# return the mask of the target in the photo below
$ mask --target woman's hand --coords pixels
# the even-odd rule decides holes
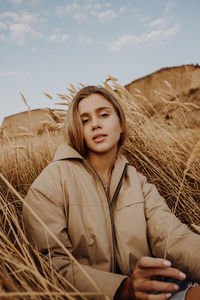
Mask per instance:
[[[171,292],[178,291],[179,288],[176,284],[167,282],[159,281],[153,278],[160,276],[175,278],[181,280],[185,279],[186,275],[178,270],[171,267],[171,263],[166,260],[158,258],[146,257],[142,257],[137,263],[135,268],[133,274],[124,281],[118,289],[114,299],[128,300],[134,299],[135,300],[162,300],[167,299],[171,297]],[[149,294],[149,292],[160,292],[160,294]]]

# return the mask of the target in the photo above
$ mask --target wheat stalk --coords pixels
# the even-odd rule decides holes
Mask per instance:
[[[175,109],[175,106],[182,108],[180,117],[187,119],[184,107],[179,104],[171,106],[172,102],[167,103],[158,97],[155,107],[139,90],[135,90],[135,94],[131,95],[126,88],[120,85],[116,79],[111,77],[106,81],[107,87],[120,102],[124,108],[127,122],[127,137],[122,149],[131,164],[135,166],[137,170],[147,176],[148,180],[156,185],[160,193],[166,200],[169,206],[173,208],[177,200],[180,205],[175,207],[176,214],[181,221],[188,224],[194,224],[193,228],[200,223],[200,207],[199,203],[200,191],[200,169],[199,164],[193,164],[194,157],[198,155],[198,147],[195,148],[199,139],[200,130],[196,127],[189,127],[190,124],[182,125],[181,129],[178,129],[173,119],[165,123],[161,114],[167,106],[168,111]],[[30,185],[46,165],[51,161],[58,144],[63,140],[62,132],[58,132],[52,136],[50,127],[63,122],[58,116],[58,121],[52,120],[52,124],[47,125],[47,134],[31,136],[19,136],[15,137],[7,134],[7,138],[3,135],[0,139],[1,150],[0,155],[0,161],[1,171],[10,182],[23,195],[25,195]],[[38,277],[38,282],[33,278],[36,274],[30,272],[25,279],[21,277],[22,272],[12,264],[11,258],[15,257],[14,248],[6,242],[8,240],[1,234],[0,252],[0,256],[8,255],[9,258],[0,264],[0,275],[6,273],[4,268],[8,268],[16,276],[14,281],[10,281],[11,290],[19,292],[21,289],[16,282],[20,282],[26,292],[31,292],[37,285],[44,287],[38,291],[46,291],[45,284],[50,284],[46,281],[42,284]],[[60,287],[57,279],[59,275],[53,275],[53,270],[50,271],[46,270],[43,261],[42,268],[47,278],[51,278],[51,285],[53,291],[58,292]],[[6,215],[7,213],[8,202],[13,202],[14,195],[5,188],[2,181],[0,193],[6,199],[2,209]],[[63,103],[71,103],[73,87],[70,87],[69,95],[57,94]],[[25,246],[23,250],[25,260],[31,261]],[[192,114],[197,125],[199,120],[197,111]],[[171,89],[165,84],[167,88],[164,92],[168,96],[172,94]],[[25,145],[25,150],[18,150],[18,145]],[[6,231],[1,221],[2,232]],[[175,102],[186,103],[180,99],[180,101],[175,99]],[[194,107],[186,106],[188,110]],[[55,282],[58,288],[52,286]],[[27,263],[30,270],[32,265]],[[60,281],[63,280],[60,274]],[[26,268],[24,272],[29,272]],[[164,98],[161,93],[157,92]],[[80,83],[79,86],[84,87]],[[46,133],[43,129],[42,133]],[[51,265],[51,261],[47,266]],[[9,222],[9,215],[7,219]]]
[[[32,117],[30,105],[28,103],[26,99],[22,93],[21,91],[20,94],[22,98],[22,99],[27,107],[28,108],[28,112],[29,120],[30,129],[34,135],[33,124]]]
[[[0,171],[0,178],[5,182],[8,187],[13,193],[13,194],[17,196],[17,197],[23,204],[31,213],[33,216],[41,225],[45,230],[56,242],[67,255],[68,255],[72,262],[74,262],[79,268],[88,280],[93,286],[99,294],[104,296],[107,300],[109,299],[100,289],[95,282],[84,269],[70,252],[60,241],[56,236],[42,220],[35,212],[32,208],[20,195],[7,180],[2,174]],[[79,293],[79,296],[81,296],[81,293]]]
[[[169,230],[167,238],[166,245],[164,252],[164,259],[166,258],[169,241],[172,231],[173,220],[173,216],[175,213],[177,208],[178,202],[179,204],[180,196],[182,191],[186,176],[192,163],[196,160],[200,153],[200,140],[195,146],[190,156],[187,161],[185,171],[184,169],[183,176],[180,186],[175,204],[173,211],[172,209],[173,215],[171,216],[171,220],[169,224]]]
[[[50,94],[46,93],[43,94],[46,96],[51,100],[53,100],[53,98]]]
[[[196,231],[200,233],[200,226],[198,226],[192,223],[191,225]]]

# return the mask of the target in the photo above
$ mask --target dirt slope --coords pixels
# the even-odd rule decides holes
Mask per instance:
[[[135,94],[137,89],[141,91],[148,100],[153,104],[154,104],[158,101],[158,97],[155,93],[155,91],[162,92],[162,90],[170,90],[166,85],[165,81],[168,81],[171,86],[172,86],[174,94],[178,96],[181,96],[190,92],[190,90],[194,90],[200,88],[200,66],[196,65],[197,66],[191,65],[182,65],[184,66],[179,66],[161,69],[151,74],[139,79],[135,80],[129,84],[125,85],[125,86],[130,93]],[[169,95],[168,99],[172,98],[172,95]]]
[[[4,119],[2,124],[1,131],[5,133],[9,136],[10,135],[14,136],[19,134],[22,133],[29,133],[33,131],[45,130],[45,126],[48,127],[50,123],[54,124],[60,119],[62,115],[65,115],[65,111],[61,110],[52,110],[47,108],[45,109],[37,109],[33,110],[30,112],[26,111],[9,116],[5,118]]]
[[[200,66],[196,65],[184,65],[182,66],[178,66],[161,69],[151,74],[136,80],[125,86],[130,93],[134,95],[141,104],[148,112],[150,116],[159,119],[161,123],[169,124],[173,122],[179,128],[186,125],[192,128],[200,126],[200,110],[188,107],[182,107],[172,103],[179,101],[182,103],[192,103],[199,106],[200,104]],[[31,120],[28,111],[6,117],[3,121],[1,129],[1,132],[6,131],[7,134],[15,135],[25,131],[22,127],[26,127],[28,132],[33,127],[39,129],[42,125],[43,120],[47,122],[52,120],[56,121],[52,110],[48,109],[37,109],[31,111]],[[162,99],[169,101],[171,103],[165,103]]]
[[[172,125],[176,127],[176,129],[189,128],[196,129],[200,128],[200,67],[192,65],[185,65],[178,67],[174,67],[162,69],[145,77],[138,79],[125,86],[130,93],[135,97],[140,105],[146,109],[149,115],[153,118],[157,119],[161,124]]]

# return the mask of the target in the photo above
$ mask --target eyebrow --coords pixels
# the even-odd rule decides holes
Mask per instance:
[[[111,110],[111,108],[106,106],[102,106],[104,107],[99,107],[94,111],[98,113],[99,112],[102,110]],[[83,113],[79,116],[81,117],[90,115],[90,113],[86,112]]]

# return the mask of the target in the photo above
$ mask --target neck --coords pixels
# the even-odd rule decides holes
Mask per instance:
[[[116,150],[115,153],[104,153],[102,154],[91,152],[88,153],[88,160],[95,169],[101,178],[105,186],[109,186],[112,172],[116,158],[117,152]]]

